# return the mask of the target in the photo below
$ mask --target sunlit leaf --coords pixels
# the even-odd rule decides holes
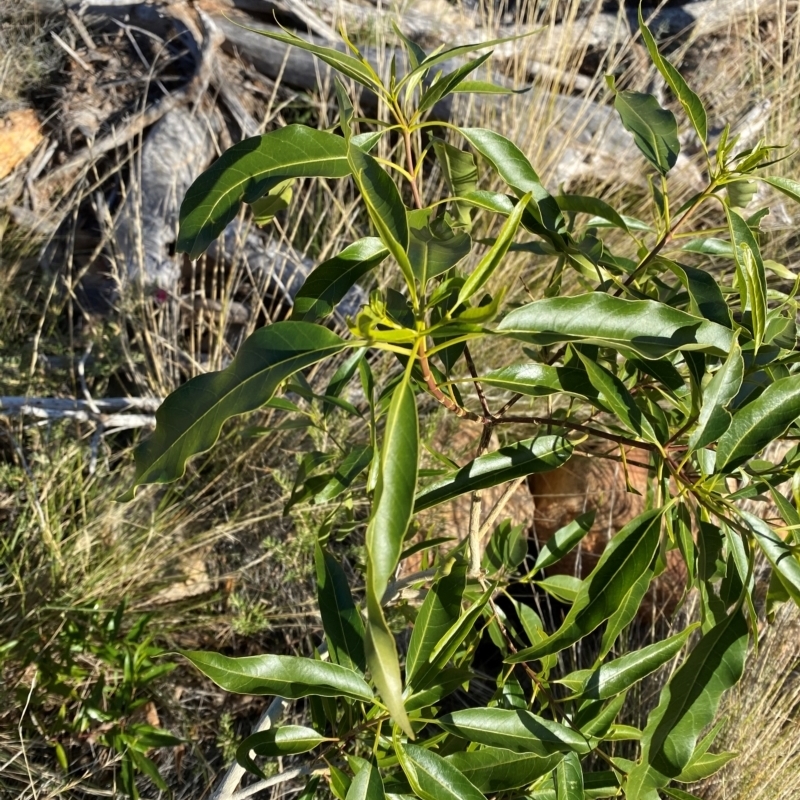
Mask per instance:
[[[416,795],[423,800],[485,800],[484,795],[452,764],[440,756],[425,748],[409,744],[403,746],[397,741],[396,750],[401,766]]]

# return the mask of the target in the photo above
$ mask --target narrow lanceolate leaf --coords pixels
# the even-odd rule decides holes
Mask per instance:
[[[477,188],[478,172],[474,157],[470,153],[463,151],[440,139],[434,137],[432,141],[434,153],[439,164],[451,195],[458,197],[473,191]],[[455,209],[459,222],[463,225],[469,226],[471,222],[470,208],[468,204],[456,202]]]
[[[602,659],[610,652],[622,631],[636,618],[642,601],[654,576],[654,572],[652,568],[645,571],[639,579],[633,583],[621,600],[619,605],[609,619],[602,636],[598,658]]]
[[[464,303],[482,287],[487,282],[503,259],[513,241],[523,214],[531,198],[530,192],[522,197],[503,225],[495,241],[465,282],[459,293],[456,305]]]
[[[763,343],[766,327],[768,310],[766,292],[766,281],[763,262],[759,266],[759,261],[748,245],[742,244],[738,252],[737,262],[740,266],[747,288],[747,307],[751,315],[750,320],[754,343],[754,352],[757,353]]]
[[[406,662],[407,681],[412,681],[420,668],[425,665],[439,642],[460,616],[463,594],[466,583],[466,563],[455,563],[449,573],[436,580],[429,591],[418,613],[409,644]]]
[[[236,756],[237,763],[246,769],[256,774],[263,774],[250,755],[251,751],[258,756],[273,758],[288,755],[294,755],[308,752],[324,742],[332,740],[320,735],[313,729],[295,725],[285,725],[277,728],[258,732],[247,737],[237,749]]]
[[[347,346],[346,342],[326,328],[304,322],[285,321],[260,329],[247,339],[230,365],[223,370],[195,377],[180,387],[167,398],[157,411],[155,432],[136,449],[136,471],[133,486],[121,499],[131,500],[138,486],[149,483],[167,483],[183,476],[187,459],[212,447],[218,438],[223,423],[230,418],[259,408],[269,401],[283,380],[298,371],[339,352]]]
[[[567,525],[556,531],[554,535],[543,544],[534,566],[534,571],[538,571],[558,562],[574,548],[585,536],[593,525],[596,511],[592,510],[581,515]]]
[[[693,624],[679,634],[630,653],[600,666],[588,676],[580,693],[583,697],[599,700],[607,699],[623,692],[674,658],[681,650],[697,626]]]
[[[644,22],[640,5],[638,12],[638,21],[641,34],[654,64],[679,101],[688,118],[698,135],[703,146],[705,147],[707,138],[707,115],[702,102],[695,92],[691,89],[676,68],[665,58],[659,52],[654,38]]]
[[[457,768],[473,784],[482,792],[492,794],[524,787],[553,770],[564,757],[563,753],[557,753],[547,756],[540,756],[530,753],[518,753],[504,748],[482,747],[476,750],[454,753],[446,757],[447,761]]]
[[[556,771],[556,792],[557,800],[584,800],[584,779],[579,757],[576,753],[568,753],[558,765]]]
[[[396,746],[397,755],[404,773],[417,796],[423,800],[485,800],[484,795],[452,764],[440,756],[425,748],[409,744],[403,746],[397,741]]]
[[[800,416],[800,375],[793,375],[774,382],[756,399],[736,412],[728,429],[719,441],[716,458],[716,471],[731,470],[739,466],[761,450],[768,444],[780,438],[792,422]]]
[[[490,162],[498,174],[513,189],[519,198],[530,192],[534,201],[529,206],[529,210],[548,231],[561,232],[564,227],[564,221],[558,204],[545,188],[527,158],[515,144],[501,135],[489,130],[478,128],[463,128],[459,131],[477,151]]]
[[[740,515],[752,532],[757,542],[772,566],[773,571],[788,594],[800,606],[800,561],[791,546],[786,542],[763,520],[751,514],[741,511]]]
[[[800,204],[800,182],[788,178],[778,177],[760,177],[760,180],[770,185],[784,194],[796,202]]]
[[[605,368],[579,351],[575,351],[583,364],[590,381],[598,393],[596,404],[603,410],[610,410],[622,424],[634,433],[652,443],[658,443],[658,438],[650,422],[636,404],[632,396],[622,381]]]
[[[295,699],[308,696],[345,697],[366,702],[372,701],[373,694],[363,678],[354,671],[338,665],[302,657],[267,655],[233,658],[210,652],[194,651],[181,651],[183,655],[197,668],[224,690],[240,694],[263,695],[273,695],[288,699]]]
[[[580,640],[617,612],[630,590],[649,570],[656,553],[664,507],[644,512],[626,525],[613,537],[594,569],[584,581],[580,591],[561,628],[545,640],[506,659],[507,663],[518,663],[538,659],[558,652]]]
[[[416,498],[415,511],[420,511],[450,500],[464,493],[491,487],[526,475],[553,470],[565,463],[572,454],[572,444],[561,436],[541,436],[519,442],[474,459],[463,467],[422,490]]]
[[[329,315],[355,284],[377,266],[389,255],[389,251],[380,239],[373,237],[367,237],[348,246],[340,253],[317,266],[308,276],[295,297],[292,315],[293,319],[317,320]]]
[[[345,573],[341,566],[331,554],[326,551],[317,543],[315,550],[318,601],[327,643],[333,661],[343,666],[363,672],[367,667],[364,653],[364,629],[360,613],[353,600]]]
[[[358,772],[351,783],[346,795],[346,800],[385,800],[385,792],[383,783],[378,769],[370,763],[366,763]]]
[[[517,752],[530,753],[543,757],[559,752],[571,752],[586,753],[592,748],[586,738],[571,728],[521,709],[484,708],[466,709],[443,715],[436,721],[445,730],[469,741],[493,747],[500,747]]]
[[[418,107],[418,113],[422,113],[431,108],[441,99],[449,94],[473,72],[479,67],[491,56],[491,52],[482,55],[466,63],[449,73],[441,77],[426,89],[421,96]]]
[[[655,97],[651,94],[629,91],[617,91],[613,77],[608,76],[607,80],[611,89],[615,92],[615,107],[625,128],[632,133],[636,145],[647,159],[664,177],[675,164],[680,150],[677,123],[672,112],[661,107]]]
[[[397,724],[413,737],[402,699],[402,681],[396,644],[383,614],[381,599],[396,568],[402,548],[402,543],[412,515],[417,478],[419,431],[416,401],[405,376],[396,389],[388,412],[377,477],[377,483],[371,516],[366,535],[367,567],[366,587],[367,603],[367,623],[365,645],[367,663],[382,700]]]
[[[744,364],[738,342],[735,342],[728,357],[702,393],[703,401],[697,423],[689,440],[690,451],[705,447],[719,439],[729,428],[732,416],[727,410],[727,406],[737,394],[741,386],[744,372]]]
[[[338,135],[300,125],[290,125],[263,135],[249,138],[231,147],[207,170],[196,179],[187,192],[180,209],[180,227],[176,247],[179,252],[186,252],[192,260],[199,257],[235,217],[243,203],[253,203],[273,187],[289,178],[304,177],[342,178],[350,174],[345,143]]]
[[[481,377],[481,383],[508,391],[536,397],[546,396],[558,393],[564,393],[583,398],[592,398],[597,396],[597,392],[584,369],[573,367],[557,367],[531,362],[505,367],[491,372]]]
[[[579,342],[633,352],[646,359],[657,359],[680,350],[698,350],[720,356],[727,356],[733,344],[733,332],[721,325],[702,319],[652,300],[628,300],[597,292],[570,297],[542,299],[511,311],[497,327],[497,332],[540,345],[549,345],[570,342]]]
[[[640,760],[629,775],[626,795],[629,800],[639,800],[656,796],[655,790],[666,785],[680,774],[691,761],[699,735],[714,718],[721,695],[737,683],[743,671],[748,639],[747,625],[741,612],[737,609],[732,615],[710,630],[695,647],[662,691],[659,706],[650,714],[642,740],[642,754]]]
[[[701,756],[692,760],[675,780],[684,783],[695,783],[705,779],[713,775],[717,772],[730,761],[737,757],[738,753],[734,752],[723,752],[718,754],[710,753],[705,753]]]
[[[351,145],[347,150],[348,161],[370,217],[382,241],[398,263],[409,285],[413,290],[413,274],[407,253],[409,241],[409,229],[406,209],[394,181],[375,159],[357,147]]]
[[[530,87],[525,87],[521,89],[515,89],[493,83],[489,81],[479,80],[465,80],[458,84],[452,93],[462,93],[485,94],[501,95],[520,94],[529,91]]]
[[[598,217],[627,232],[629,228],[623,217],[608,204],[597,198],[579,195],[559,195],[554,198],[562,211],[589,214]]]

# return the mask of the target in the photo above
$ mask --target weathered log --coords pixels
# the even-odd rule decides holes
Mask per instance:
[[[132,397],[89,400],[80,400],[65,398],[13,397],[0,397],[0,414],[9,417],[29,417],[44,421],[67,420],[95,423],[107,431],[144,427],[153,427],[155,423],[155,412],[163,400],[159,398],[138,398]]]

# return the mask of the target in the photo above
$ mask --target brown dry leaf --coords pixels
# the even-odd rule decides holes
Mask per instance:
[[[34,111],[30,109],[17,110],[0,117],[0,180],[8,175],[23,161],[29,156],[43,139],[40,123]]]

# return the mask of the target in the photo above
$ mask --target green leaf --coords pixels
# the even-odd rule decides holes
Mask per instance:
[[[253,219],[256,224],[263,227],[269,224],[277,214],[289,207],[293,194],[293,185],[296,179],[289,179],[269,189],[267,193],[252,204]]]
[[[724,752],[718,754],[706,753],[696,759],[692,760],[675,780],[684,783],[693,783],[704,780],[717,772],[730,761],[739,755],[734,752]]]
[[[549,345],[570,342],[579,342],[633,352],[646,359],[657,359],[680,350],[697,350],[727,357],[733,343],[733,332],[718,324],[699,318],[652,300],[628,300],[596,292],[576,296],[539,300],[511,311],[497,327],[497,332],[540,345]]]
[[[732,327],[730,311],[717,281],[713,275],[705,271],[673,262],[667,259],[659,259],[675,274],[686,289],[690,300],[690,313],[728,328]]]
[[[688,627],[679,634],[632,652],[598,667],[587,678],[579,694],[590,699],[605,700],[623,692],[674,658],[685,645],[689,637],[698,628],[696,624]]]
[[[263,773],[255,763],[250,755],[251,751],[262,757],[275,757],[287,755],[294,755],[308,752],[323,742],[332,740],[320,735],[313,729],[295,725],[285,725],[272,729],[258,732],[247,737],[239,746],[236,753],[236,760],[238,764],[253,773],[264,777]]]
[[[672,112],[661,107],[655,97],[651,94],[629,91],[617,91],[613,76],[607,76],[607,81],[611,90],[615,93],[615,107],[625,128],[633,134],[635,143],[646,158],[664,177],[675,164],[680,150],[677,123]]]
[[[329,478],[321,490],[314,495],[314,502],[318,504],[327,503],[332,501],[350,487],[353,482],[371,463],[373,459],[373,450],[369,445],[354,448],[341,462],[336,470]]]
[[[430,221],[431,209],[412,210],[409,214],[410,239],[408,256],[414,273],[423,288],[428,280],[441,274],[457,264],[470,253],[472,243],[469,235],[463,231],[454,232],[441,217]]]
[[[776,381],[768,386],[760,396],[736,412],[729,427],[718,443],[715,468],[717,472],[730,471],[742,464],[770,443],[780,438],[790,425],[800,414],[800,375],[794,375]]]
[[[351,244],[336,256],[320,264],[309,274],[295,297],[291,319],[317,320],[328,316],[356,283],[384,260],[390,253],[380,239],[373,237],[367,237]]]
[[[527,87],[520,89],[515,89],[493,83],[489,81],[479,80],[466,80],[459,83],[452,93],[464,93],[481,94],[502,95],[521,94],[529,91],[531,87]]]
[[[468,669],[460,667],[448,667],[441,670],[429,685],[421,691],[410,693],[406,690],[405,708],[409,712],[425,708],[438,703],[445,697],[464,685],[476,676]]]
[[[441,168],[446,183],[451,194],[457,197],[473,191],[477,188],[478,174],[477,166],[472,154],[461,150],[438,138],[432,138],[433,149],[437,160]],[[468,226],[472,223],[469,205],[462,202],[455,202],[455,208],[459,223]]]
[[[354,671],[338,665],[302,657],[267,655],[233,658],[210,652],[194,651],[180,651],[184,656],[198,669],[224,690],[235,693],[257,695],[273,695],[288,699],[296,699],[308,696],[343,697],[366,702],[373,701],[373,693],[362,677]]]
[[[131,500],[138,486],[148,483],[167,483],[183,476],[187,459],[212,447],[218,438],[223,423],[230,418],[259,408],[269,401],[283,380],[300,370],[338,353],[347,346],[346,342],[326,328],[305,322],[287,321],[259,329],[246,340],[230,365],[223,370],[195,377],[170,394],[156,412],[156,431],[136,449],[136,471],[133,486],[120,500]]]
[[[366,630],[365,645],[367,663],[382,699],[397,724],[414,738],[402,701],[402,681],[395,639],[384,617],[381,600],[399,560],[403,542],[412,514],[418,466],[419,426],[415,399],[406,373],[394,392],[388,413],[378,469],[376,488],[371,516],[366,535],[367,566],[366,587],[368,621]]]
[[[337,135],[299,125],[290,125],[263,135],[246,139],[230,148],[207,170],[196,179],[187,192],[180,208],[180,227],[176,247],[179,252],[186,252],[192,260],[199,257],[235,217],[243,203],[253,203],[274,187],[290,178],[303,177],[341,178],[350,174],[345,141]]]
[[[702,638],[662,690],[659,705],[649,716],[643,738],[641,759],[630,773],[627,786],[627,797],[631,800],[652,797],[655,789],[668,785],[670,779],[677,777],[690,762],[700,733],[713,720],[721,695],[737,683],[743,672],[748,640],[747,624],[741,612],[737,609],[732,615],[713,628]]]
[[[454,753],[446,757],[446,761],[452,764],[481,791],[490,794],[524,787],[553,770],[564,756],[560,752],[544,757],[529,753],[517,753],[508,749],[492,747],[481,747],[480,749]]]
[[[338,562],[317,543],[315,547],[315,561],[317,581],[317,597],[328,647],[334,662],[351,669],[355,669],[363,673],[366,668],[366,662],[364,652],[364,629],[361,616],[351,594],[346,575]]]
[[[703,402],[698,419],[688,443],[690,452],[707,446],[718,440],[729,428],[732,418],[731,414],[727,411],[727,406],[738,394],[744,374],[744,364],[738,342],[734,342],[729,355],[722,366],[714,375],[712,379],[702,392]]]
[[[570,646],[594,630],[618,610],[631,589],[648,571],[657,551],[662,517],[665,507],[644,512],[627,524],[612,538],[594,569],[584,581],[580,592],[559,630],[545,640],[506,659],[507,663],[519,663],[542,658]]]
[[[562,393],[570,394],[582,398],[597,397],[597,392],[584,369],[580,369],[573,366],[557,367],[531,362],[506,367],[490,372],[480,378],[481,382],[508,391],[536,397]]]
[[[467,565],[463,563],[454,563],[449,573],[437,579],[433,584],[419,610],[410,639],[406,661],[406,673],[408,681],[412,681],[421,668],[425,665],[439,642],[461,615],[461,607],[466,580]]]
[[[572,452],[572,447],[569,441],[559,436],[542,436],[521,441],[479,457],[422,490],[417,496],[415,506],[417,512],[450,500],[464,493],[491,487],[526,475],[553,470],[566,463]]]
[[[596,404],[601,410],[610,410],[621,424],[640,437],[652,443],[658,443],[658,437],[651,424],[636,404],[632,396],[622,381],[605,368],[576,349],[576,354],[582,363],[592,384],[598,393]]]
[[[760,548],[764,553],[781,583],[785,589],[798,605],[800,605],[800,563],[791,545],[786,542],[763,520],[747,512],[739,511],[740,515],[752,532]]]
[[[742,295],[742,307],[750,310],[756,353],[762,342],[766,326],[767,306],[767,291],[765,267],[758,244],[746,221],[730,207],[726,206],[726,211],[733,249],[738,271],[746,286],[746,291]]]
[[[591,745],[584,736],[561,724],[521,709],[484,708],[466,709],[443,715],[436,722],[446,731],[469,741],[493,747],[500,747],[517,752],[532,753],[543,758],[557,752],[589,752]]]
[[[584,787],[583,772],[578,755],[574,753],[567,753],[556,769],[556,786],[557,800],[584,800]]]
[[[484,795],[452,764],[440,756],[425,748],[409,744],[402,745],[396,740],[395,749],[402,768],[416,795],[424,800],[485,800]]]
[[[519,148],[507,138],[493,131],[479,128],[460,128],[459,131],[480,154],[489,161],[500,176],[513,190],[519,198],[531,193],[533,200],[528,209],[549,232],[560,232],[564,227],[564,220],[557,202],[547,191],[528,160]]]
[[[774,176],[776,177],[759,177],[759,179],[777,189],[785,195],[796,202],[800,204],[800,183],[794,180],[787,178]]]
[[[642,600],[647,592],[651,581],[654,576],[654,570],[648,568],[639,579],[632,584],[621,600],[618,607],[609,619],[602,638],[598,658],[604,658],[611,650],[620,634],[637,616]]]
[[[491,56],[491,52],[483,54],[441,77],[430,85],[423,93],[418,104],[417,113],[423,113],[434,106],[438,101],[454,91],[454,89]]]
[[[596,513],[594,509],[581,515],[574,520],[558,530],[543,544],[533,568],[535,572],[550,566],[563,558],[582,540],[592,527]]]
[[[494,243],[467,278],[459,293],[456,306],[465,302],[473,295],[486,283],[502,261],[511,245],[523,214],[531,198],[530,192],[522,197],[503,225]]]
[[[415,42],[404,34],[400,29],[396,23],[392,20],[391,24],[395,34],[400,40],[409,57],[409,62],[412,70],[416,70],[420,63],[424,61],[427,56],[424,50]]]
[[[562,195],[554,197],[561,211],[591,214],[609,222],[614,226],[628,232],[629,228],[623,217],[605,202],[595,197],[576,195]]]
[[[684,79],[673,65],[659,53],[655,40],[643,19],[641,5],[638,10],[638,19],[639,29],[654,64],[665,80],[681,104],[688,118],[705,148],[707,137],[707,115],[702,102],[695,92],[691,90]]]
[[[346,795],[346,800],[385,800],[386,797],[382,780],[378,769],[370,763],[366,762],[354,777]]]
[[[580,590],[582,583],[581,579],[572,575],[553,575],[541,580],[534,581],[534,583],[561,602],[570,604],[574,602]]]

